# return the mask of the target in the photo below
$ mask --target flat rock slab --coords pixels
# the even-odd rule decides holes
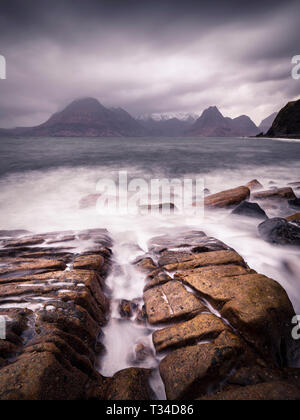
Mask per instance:
[[[154,324],[170,322],[179,319],[190,318],[195,315],[206,310],[205,306],[191,293],[189,293],[181,283],[177,281],[170,281],[160,286],[147,290],[144,294],[145,307],[149,323]]]
[[[180,261],[181,262],[168,264],[164,266],[164,269],[170,272],[177,271],[181,271],[194,269],[200,267],[221,265],[228,264],[234,264],[243,266],[247,266],[244,260],[237,252],[230,250],[225,251],[221,251],[207,252],[197,254],[193,254],[185,257]]]
[[[190,320],[159,330],[155,331],[153,335],[153,342],[157,352],[161,352],[167,350],[194,344],[200,341],[205,341],[214,339],[225,330],[229,330],[229,327],[218,317],[210,313],[203,313],[198,315]]]
[[[215,208],[219,208],[230,207],[239,204],[250,197],[250,190],[247,186],[242,186],[237,188],[228,190],[212,195],[205,197],[204,203],[206,207]]]
[[[230,322],[233,327],[237,329],[242,336],[257,349],[257,351],[267,359],[272,359],[273,363],[277,364],[286,363],[286,360],[280,360],[283,354],[288,358],[293,356],[290,353],[295,346],[295,342],[291,337],[290,323],[294,315],[294,311],[291,303],[284,289],[275,281],[265,276],[257,274],[247,274],[228,277],[221,277],[199,274],[199,277],[185,277],[184,281],[192,285],[197,291],[202,296],[209,300],[215,307],[219,309],[222,316]]]
[[[201,240],[206,240],[207,238],[206,234],[201,231],[187,231],[189,232],[177,233],[178,234],[171,233],[152,238],[148,243],[149,250],[157,254],[169,249],[174,249],[179,250],[184,248],[189,249],[193,247],[198,246]]]
[[[233,340],[231,344],[227,343],[225,345],[212,343],[195,345],[176,350],[164,358],[160,364],[160,372],[165,385],[167,397],[170,400],[192,399],[206,394],[211,387],[223,381],[230,373],[236,364],[239,357],[243,352],[243,349],[238,340]]]

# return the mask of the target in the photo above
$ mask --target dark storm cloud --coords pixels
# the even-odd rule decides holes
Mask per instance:
[[[234,0],[227,1],[123,0],[0,0],[0,53],[6,56],[8,80],[0,82],[0,126],[28,125],[40,122],[75,98],[83,96],[95,96],[107,106],[122,106],[135,115],[156,112],[201,112],[207,105],[218,104],[223,112],[232,116],[245,113],[259,120],[299,94],[299,83],[291,79],[291,56],[298,54],[298,30],[299,2],[270,0],[246,2]]]

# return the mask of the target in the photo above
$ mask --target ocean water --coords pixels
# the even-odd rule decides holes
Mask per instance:
[[[131,263],[137,256],[147,252],[147,243],[150,238],[165,231],[191,228],[205,231],[209,235],[214,236],[236,249],[253,269],[277,280],[287,291],[297,313],[300,314],[300,270],[299,249],[269,245],[260,238],[257,231],[258,221],[232,217],[229,211],[205,212],[205,217],[176,214],[168,216],[157,215],[136,217],[123,215],[100,215],[96,208],[80,209],[79,202],[84,196],[95,193],[98,180],[108,178],[117,179],[118,171],[127,171],[130,178],[150,179],[155,178],[203,178],[205,187],[212,193],[245,184],[256,177],[266,188],[286,186],[290,182],[300,181],[300,140],[283,140],[228,138],[145,138],[138,139],[122,138],[91,139],[25,138],[0,138],[0,229],[27,229],[34,232],[92,228],[108,228],[114,240],[114,258],[118,269],[111,274],[107,281],[113,300],[111,321],[105,329],[103,339],[107,352],[99,364],[100,373],[110,376],[119,370],[132,365],[134,346],[141,341],[151,347],[151,330],[139,327],[130,321],[121,321],[116,308],[117,299],[141,299],[144,285],[144,275],[136,272]],[[267,208],[268,216],[287,216],[297,212],[295,210]],[[140,366],[157,368],[158,360],[154,354]],[[163,387],[156,376],[155,389],[160,398],[164,396]]]

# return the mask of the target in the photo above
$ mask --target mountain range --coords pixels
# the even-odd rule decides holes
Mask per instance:
[[[247,116],[243,115],[233,119],[223,116],[216,106],[212,106],[214,107],[210,107],[203,112],[201,116],[190,128],[187,132],[187,135],[191,136],[210,137],[218,137],[241,136],[254,136],[258,134],[259,130],[252,120]]]
[[[134,118],[122,108],[114,108],[110,109],[103,106],[97,99],[91,98],[77,99],[61,111],[54,114],[45,123],[32,127],[21,127],[13,129],[0,129],[0,136],[14,135],[21,136],[52,137],[151,137],[168,136],[172,137],[177,136],[219,137],[240,136],[255,136],[261,131],[248,116],[244,115],[233,119],[223,116],[217,107],[213,106],[205,110],[198,119],[193,115],[180,118],[176,117],[168,118],[167,117],[157,118],[150,117],[146,118]]]

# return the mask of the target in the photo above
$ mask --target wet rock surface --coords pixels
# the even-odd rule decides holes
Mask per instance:
[[[160,373],[165,386],[167,398],[171,400],[194,399],[267,399],[268,393],[272,399],[298,399],[300,386],[299,378],[300,370],[294,368],[293,373],[287,374],[287,366],[294,363],[300,355],[299,343],[291,338],[292,327],[291,322],[295,314],[293,307],[285,291],[277,282],[252,270],[239,254],[214,238],[209,238],[202,232],[192,231],[177,235],[172,234],[154,238],[149,243],[149,250],[153,261],[157,261],[160,268],[158,276],[162,279],[162,285],[156,278],[157,284],[151,284],[158,274],[147,276],[144,296],[146,313],[149,322],[157,328],[153,333],[153,342],[156,352],[163,355],[160,365]],[[175,293],[175,306],[171,303]]]
[[[287,245],[300,246],[300,228],[297,224],[282,218],[274,218],[266,221],[259,225],[258,229],[261,236],[265,241],[275,244],[282,245]]]
[[[265,211],[256,203],[247,202],[243,202],[236,208],[232,211],[232,214],[236,215],[240,215],[258,219],[267,219],[268,217]]]
[[[0,355],[2,367],[0,371],[0,400],[42,400],[87,399],[92,389],[104,380],[95,368],[97,340],[102,326],[106,323],[109,306],[108,301],[104,293],[104,283],[109,269],[110,259],[107,246],[112,244],[107,231],[98,229],[94,231],[74,232],[70,236],[59,232],[29,237],[21,237],[11,240],[5,238],[10,235],[6,233],[4,238],[0,240],[2,246],[0,250],[1,270],[0,301],[0,315],[6,318],[6,340],[0,340]],[[92,243],[100,244],[104,250],[98,254],[90,253],[89,249]],[[69,245],[65,248],[53,248],[53,244],[63,243]],[[81,235],[85,235],[86,240],[78,240]],[[10,256],[5,252],[8,248],[10,252]]]
[[[252,194],[252,198],[255,199],[263,200],[268,199],[284,199],[291,200],[296,199],[296,195],[291,187],[288,187],[284,188],[276,188],[269,190],[256,192]]]
[[[239,204],[250,197],[250,190],[247,186],[242,186],[237,188],[225,191],[205,197],[204,202],[206,207],[215,208],[221,208],[233,206]]]

